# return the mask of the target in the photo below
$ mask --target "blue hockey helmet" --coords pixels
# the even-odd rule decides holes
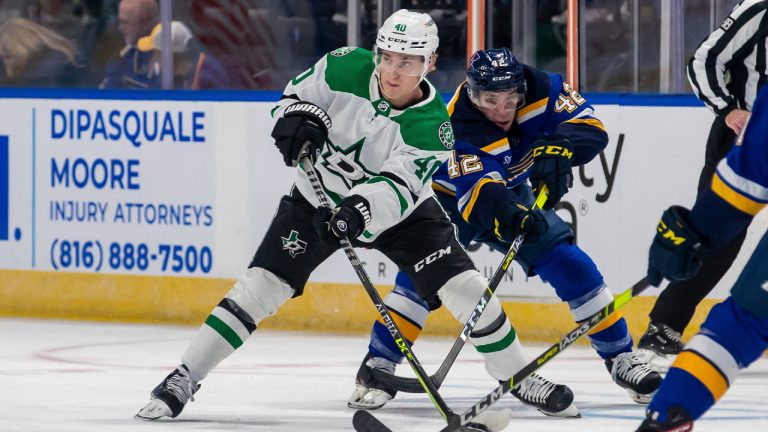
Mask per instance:
[[[490,91],[513,90],[520,94],[525,94],[527,87],[522,66],[508,48],[498,48],[496,49],[480,50],[474,53],[470,60],[467,70],[467,80],[471,91]]]

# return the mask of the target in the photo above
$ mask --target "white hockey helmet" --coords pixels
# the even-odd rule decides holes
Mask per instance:
[[[399,53],[423,57],[426,66],[429,62],[431,57],[436,51],[439,45],[438,28],[429,14],[416,12],[400,9],[391,15],[384,23],[378,32],[374,52],[377,57],[384,50]]]

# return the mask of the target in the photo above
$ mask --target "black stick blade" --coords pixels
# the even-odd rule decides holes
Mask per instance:
[[[391,430],[375,417],[367,411],[359,410],[354,413],[352,421],[355,431],[360,432],[392,432]]]

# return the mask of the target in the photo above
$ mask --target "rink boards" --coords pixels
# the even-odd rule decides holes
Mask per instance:
[[[288,191],[294,176],[272,144],[270,111],[279,94],[271,92],[117,92],[2,89],[0,93],[0,235],[0,314],[7,315],[152,322],[198,323],[245,268],[268,225],[281,195]],[[594,258],[613,292],[620,292],[644,275],[647,252],[660,212],[671,203],[692,204],[712,114],[691,97],[602,95],[590,99],[611,136],[608,148],[587,166],[574,170],[575,184],[558,213],[575,228],[578,243]],[[343,254],[338,253],[316,270],[304,297],[290,302],[264,326],[315,330],[360,331],[367,329],[374,312]],[[510,314],[525,337],[543,339],[558,335],[573,325],[551,289],[535,277],[528,281],[517,266],[498,290],[509,302]],[[397,269],[377,252],[359,251],[371,278],[384,290],[391,285]],[[502,257],[482,246],[470,253],[480,269],[490,276]],[[653,298],[635,300],[626,312],[639,330]],[[454,333],[456,326],[443,314],[427,326],[435,333]],[[738,273],[731,270],[707,302],[723,297]],[[740,269],[756,240],[753,234],[734,268]],[[750,229],[763,232],[767,225],[764,214]]]

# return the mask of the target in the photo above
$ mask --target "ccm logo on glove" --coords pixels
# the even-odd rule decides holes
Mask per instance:
[[[534,145],[532,153],[533,164],[530,170],[529,177],[535,194],[539,193],[542,185],[546,185],[548,189],[547,201],[543,206],[544,210],[552,210],[573,185],[573,176],[571,170],[571,160],[574,154],[573,147],[568,137],[560,134],[540,135]]]
[[[564,157],[568,159],[572,159],[573,155],[573,151],[568,148],[559,146],[549,145],[533,148],[533,157],[540,157],[543,155],[549,155],[560,156]]]
[[[657,231],[661,237],[668,240],[676,246],[680,246],[688,239],[668,227],[664,220],[660,220],[657,226]],[[683,227],[679,225],[678,230]]]

